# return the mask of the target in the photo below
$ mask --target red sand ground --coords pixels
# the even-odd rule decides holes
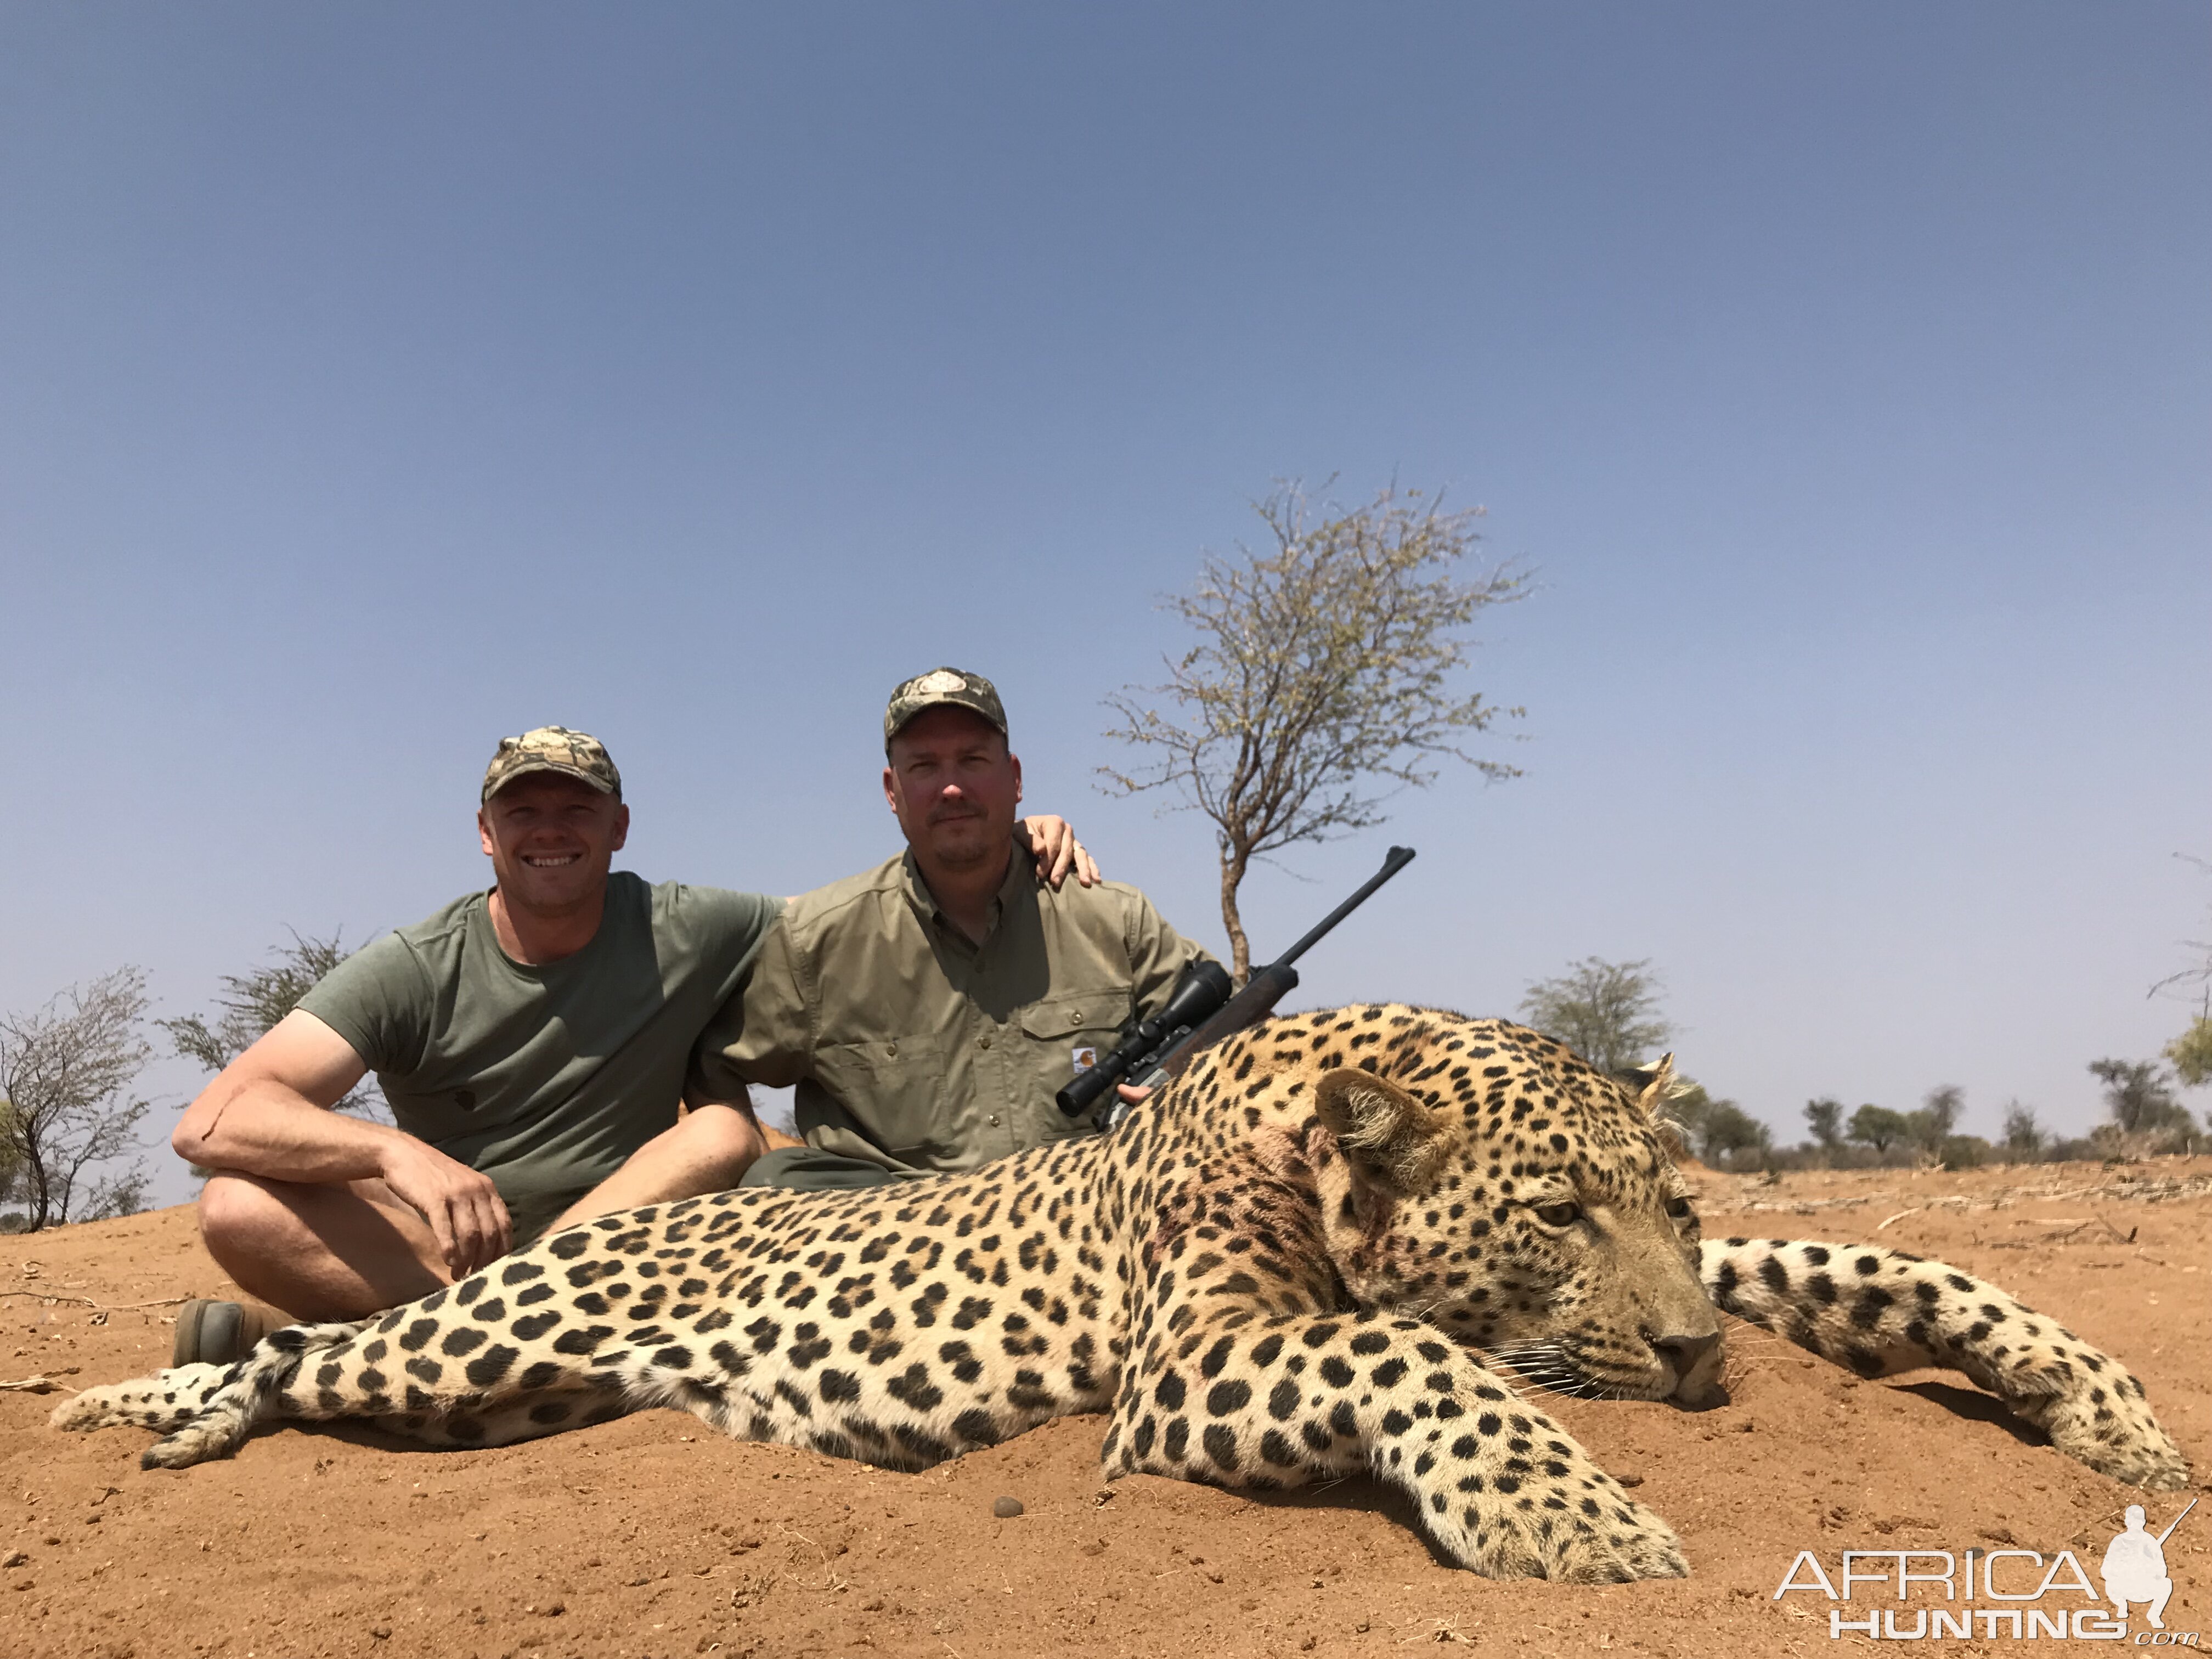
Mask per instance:
[[[732,1443],[665,1410],[505,1450],[414,1453],[345,1433],[286,1428],[254,1437],[234,1460],[180,1472],[141,1472],[142,1431],[65,1436],[46,1426],[59,1394],[0,1391],[0,1646],[4,1659],[345,1655],[475,1659],[726,1656],[1382,1655],[1425,1644],[1674,1655],[1833,1653],[1825,1600],[1771,1595],[1799,1549],[1814,1549],[1832,1575],[1842,1549],[2074,1548],[2092,1571],[2134,1493],[2038,1445],[1959,1378],[1863,1383],[1753,1329],[1731,1323],[1733,1403],[1699,1415],[1659,1405],[1547,1398],[1545,1404],[1683,1534],[1695,1575],[1687,1581],[1594,1589],[1487,1582],[1437,1562],[1392,1496],[1361,1483],[1265,1500],[1147,1477],[1103,1490],[1095,1468],[1101,1419],[1073,1419],[919,1476],[892,1474],[782,1447]],[[2207,1276],[2212,1273],[2212,1158],[1948,1174],[1893,1171],[1698,1179],[1709,1231],[1879,1242],[1943,1258],[2002,1285],[2130,1365],[2204,1484],[2212,1469]],[[72,1387],[149,1372],[167,1359],[173,1307],[125,1305],[226,1290],[183,1208],[0,1241],[0,1382],[54,1373]],[[2212,1632],[2212,1504],[2202,1504],[2169,1540],[2170,1630]],[[2002,1638],[1917,1644],[1915,1651],[2027,1651]],[[2154,1531],[2190,1494],[2148,1497]],[[1019,1498],[1026,1513],[994,1519],[999,1497]]]

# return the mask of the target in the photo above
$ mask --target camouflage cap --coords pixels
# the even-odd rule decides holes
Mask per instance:
[[[502,738],[485,773],[480,800],[486,801],[515,778],[532,773],[549,772],[577,779],[602,793],[621,798],[621,776],[603,744],[588,734],[550,725]]]
[[[1004,735],[1007,733],[1007,720],[999,695],[990,681],[979,675],[945,666],[903,682],[890,695],[884,718],[884,739],[887,750],[892,737],[909,720],[930,708],[948,705],[963,708],[981,716]]]

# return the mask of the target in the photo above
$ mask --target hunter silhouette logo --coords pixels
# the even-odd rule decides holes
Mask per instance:
[[[2145,1511],[2141,1505],[2130,1505],[2124,1512],[2125,1530],[2115,1536],[2106,1550],[2100,1570],[2108,1599],[2113,1603],[2116,1618],[2127,1619],[2130,1602],[2145,1602],[2148,1622],[2154,1629],[2164,1630],[2162,1614],[2174,1586],[2166,1571],[2161,1546],[2197,1502],[2194,1498],[2164,1531],[2154,1536],[2145,1531]]]
[[[1854,1606],[1850,1617],[1841,1605],[1829,1608],[1829,1637],[1838,1640],[1847,1632],[1891,1641],[1935,1638],[2126,1640],[2130,1606],[2142,1608],[2148,1627],[2133,1634],[2134,1645],[2197,1647],[2197,1632],[2167,1632],[2162,1615],[2175,1588],[2166,1565],[2162,1547],[2197,1503],[2194,1498],[2160,1533],[2149,1533],[2142,1505],[2126,1508],[2124,1530],[2112,1537],[2099,1565],[2102,1597],[2071,1549],[2048,1555],[2026,1548],[1844,1551],[1832,1578],[1813,1551],[1800,1551],[1771,1596],[1778,1602],[1792,1592],[1812,1592],[1833,1603],[1893,1602],[1892,1607]]]

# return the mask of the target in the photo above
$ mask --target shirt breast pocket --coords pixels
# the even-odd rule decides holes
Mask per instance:
[[[908,1154],[924,1153],[943,1134],[950,1109],[946,1045],[934,1037],[902,1037],[894,1040],[823,1046],[816,1052],[817,1079],[867,1139],[902,1162],[920,1162]]]
[[[397,1127],[405,1133],[434,1146],[501,1125],[506,1118],[489,1088],[479,1083],[450,1087],[424,1087],[421,1079],[409,1080],[413,1086],[380,1075],[377,1080]]]
[[[1054,1104],[1054,1096],[1077,1075],[1104,1058],[1120,1039],[1121,1024],[1127,1017],[1126,999],[1097,992],[1048,1000],[1021,1011],[1018,1021],[1024,1036],[1024,1068],[1035,1101],[1046,1115],[1042,1119],[1048,1139],[1090,1124],[1093,1112],[1071,1121]]]

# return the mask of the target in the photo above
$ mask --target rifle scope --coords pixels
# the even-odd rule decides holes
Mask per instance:
[[[1158,1013],[1127,1031],[1115,1047],[1055,1095],[1056,1104],[1069,1118],[1079,1116],[1126,1078],[1134,1064],[1163,1046],[1179,1031],[1197,1026],[1227,1002],[1234,991],[1229,975],[1218,963],[1206,960],[1192,963],[1179,978],[1168,1001]]]

